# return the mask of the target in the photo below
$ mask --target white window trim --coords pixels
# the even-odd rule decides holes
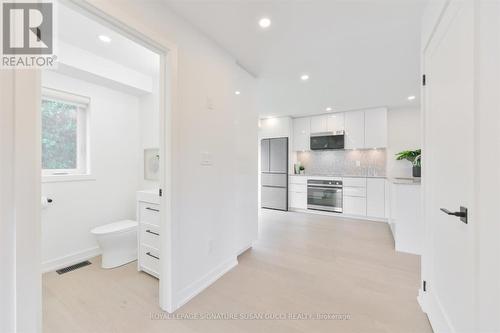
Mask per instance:
[[[53,182],[95,180],[91,173],[90,164],[90,137],[88,129],[89,127],[90,112],[89,111],[90,99],[91,98],[55,89],[42,87],[42,99],[60,102],[74,105],[77,109],[77,165],[78,169],[42,169],[42,183]],[[84,142],[81,141],[84,137]]]

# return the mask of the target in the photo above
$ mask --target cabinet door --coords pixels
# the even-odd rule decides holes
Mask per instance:
[[[261,141],[261,172],[269,172],[270,168],[270,140],[268,139],[264,139],[262,140]]]
[[[387,147],[387,110],[384,108],[379,109],[369,110],[365,111],[365,148],[383,148]]]
[[[365,111],[356,111],[352,112],[345,112],[345,149],[357,149],[364,148],[365,140]]]
[[[310,151],[310,118],[308,117],[306,118],[297,118],[293,120],[293,151]]]
[[[332,132],[335,134],[341,134],[345,131],[344,113],[335,113],[327,116],[327,130],[328,132]]]
[[[343,199],[343,213],[346,214],[351,215],[366,216],[366,198],[362,197],[356,197],[344,196]]]
[[[321,116],[317,116],[311,117],[311,133],[324,133],[328,131],[327,126],[327,115],[319,115]]]
[[[288,138],[278,138],[274,139],[270,139],[270,161],[269,166],[270,164],[269,170],[270,172],[287,173],[288,169]]]
[[[305,192],[291,191],[289,192],[290,202],[290,207],[298,209],[307,209],[307,193]]]
[[[367,178],[367,216],[371,217],[384,218],[386,217],[385,210],[385,179]]]

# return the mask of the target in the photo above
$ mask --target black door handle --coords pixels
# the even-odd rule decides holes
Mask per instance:
[[[466,224],[468,223],[468,212],[466,207],[462,207],[461,205],[460,210],[461,211],[456,212],[452,212],[447,209],[443,208],[440,208],[441,211],[448,215],[450,215],[455,216],[460,218],[460,220]]]

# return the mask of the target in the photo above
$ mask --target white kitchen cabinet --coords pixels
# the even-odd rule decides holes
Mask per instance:
[[[304,118],[295,118],[293,121],[293,151],[310,151],[310,146],[311,120],[308,116]]]
[[[365,147],[365,111],[354,111],[350,112],[345,112],[345,149],[360,149]]]
[[[385,179],[379,178],[367,178],[366,197],[367,197],[366,214],[369,217],[384,218],[386,217],[385,210],[385,191],[386,183]]]
[[[366,183],[367,179],[363,177],[343,177],[343,213],[349,215],[366,216],[367,209],[366,202]]]
[[[364,197],[358,197],[344,196],[343,199],[343,213],[346,214],[351,215],[366,216],[366,198]]]
[[[318,115],[320,116],[315,116],[311,117],[311,133],[323,133],[328,132],[328,115]]]
[[[289,176],[289,207],[292,209],[300,209],[304,210],[307,209],[307,177],[301,176]]]
[[[368,110],[365,111],[365,148],[383,148],[387,147],[387,109],[383,108]]]
[[[343,113],[335,113],[327,115],[327,130],[328,132],[332,132],[334,134],[341,134],[344,132],[345,128],[345,114]]]

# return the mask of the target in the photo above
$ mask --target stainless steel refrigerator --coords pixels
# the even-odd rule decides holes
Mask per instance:
[[[274,138],[272,139],[263,139],[261,142],[261,207],[263,208],[288,211],[288,138]]]

